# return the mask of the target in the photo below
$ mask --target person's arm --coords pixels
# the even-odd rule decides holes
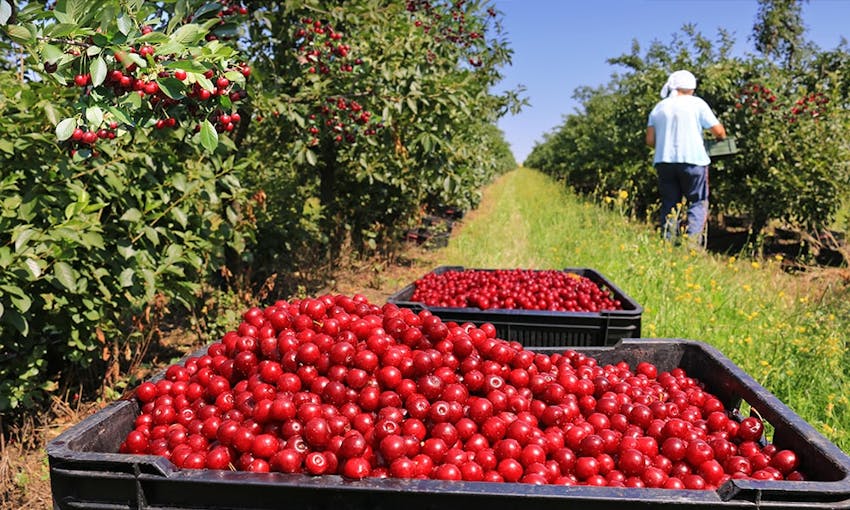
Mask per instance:
[[[725,128],[722,124],[719,123],[712,126],[709,130],[714,136],[716,140],[724,140],[727,136]]]
[[[654,126],[648,126],[646,131],[646,135],[645,139],[646,145],[650,147],[654,147],[655,145],[655,133]]]

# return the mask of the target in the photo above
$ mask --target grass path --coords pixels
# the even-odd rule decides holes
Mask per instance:
[[[500,179],[499,184],[490,188],[488,197],[481,205],[463,224],[463,235],[453,237],[453,249],[457,256],[453,262],[461,265],[487,267],[498,264],[508,267],[529,266],[535,265],[534,248],[530,245],[532,236],[531,227],[528,222],[528,215],[521,208],[525,202],[515,198],[523,195],[525,187],[522,179],[516,177],[514,173]],[[475,264],[463,261],[471,255],[477,256]]]
[[[642,335],[646,337],[687,338],[712,344],[843,449],[850,452],[850,356],[846,350],[850,341],[850,306],[847,299],[850,277],[846,271],[795,276],[782,272],[778,259],[755,261],[694,251],[663,242],[649,224],[631,221],[618,212],[616,199],[607,208],[581,200],[543,174],[522,168],[505,175],[488,188],[480,208],[467,217],[446,248],[435,255],[437,263],[482,268],[522,267],[538,269],[576,267],[595,268],[644,306]]]

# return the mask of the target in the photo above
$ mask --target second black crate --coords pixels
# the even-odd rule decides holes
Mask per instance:
[[[588,268],[568,268],[563,270],[589,279],[599,286],[609,290],[622,306],[622,310],[608,310],[597,312],[583,312],[507,309],[483,309],[467,307],[459,308],[435,306],[412,300],[416,287],[415,282],[409,284],[389,297],[388,302],[399,306],[421,310],[427,310],[444,320],[460,323],[469,322],[479,325],[489,323],[494,325],[499,338],[518,342],[529,347],[556,347],[613,345],[621,339],[641,337],[642,306],[598,271]],[[439,266],[431,272],[440,275],[450,271],[464,271],[464,266]],[[483,271],[495,271],[490,268]]]

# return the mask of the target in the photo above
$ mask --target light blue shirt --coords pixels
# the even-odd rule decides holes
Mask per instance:
[[[655,132],[655,148],[654,163],[685,163],[702,166],[710,164],[710,159],[705,149],[703,138],[703,131],[720,123],[706,102],[697,96],[689,95],[677,95],[666,98],[656,104],[649,116],[648,125],[653,127]]]

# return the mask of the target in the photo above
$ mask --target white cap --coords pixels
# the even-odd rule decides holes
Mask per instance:
[[[662,88],[660,97],[665,98],[674,93],[677,89],[694,90],[697,82],[696,77],[690,72],[686,70],[679,70],[670,74],[667,81]]]

